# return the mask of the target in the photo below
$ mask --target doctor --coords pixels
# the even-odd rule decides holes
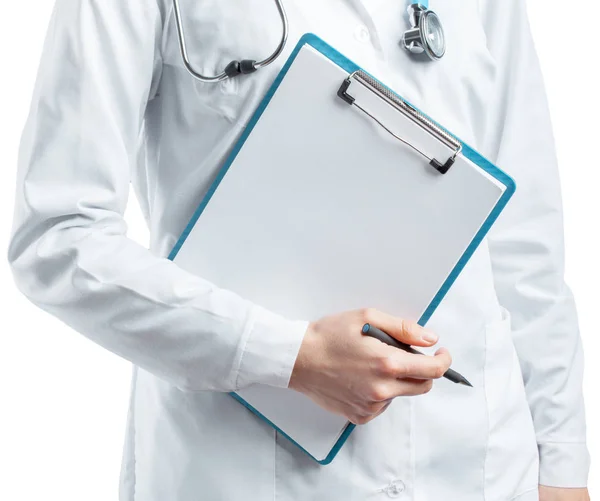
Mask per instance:
[[[120,486],[121,501],[276,500],[372,500],[392,498],[417,501],[585,501],[588,461],[582,392],[583,357],[573,298],[563,279],[563,247],[560,190],[546,97],[523,0],[432,0],[432,6],[444,24],[448,50],[440,61],[418,60],[398,43],[408,25],[405,2],[397,0],[286,0],[291,42],[275,62],[255,73],[210,84],[191,78],[181,59],[172,0],[58,0],[49,28],[30,113],[22,139],[13,232],[8,255],[18,287],[33,302],[105,348],[133,362],[134,371]],[[310,31],[318,35],[428,113],[513,176],[519,188],[514,198],[425,329],[369,307],[354,312],[333,312],[325,319],[289,319],[181,269],[166,259],[217,171],[300,35]],[[191,62],[206,75],[218,72],[233,59],[266,57],[280,41],[281,24],[274,2],[267,0],[180,0]],[[254,383],[293,388],[360,424],[331,466],[320,466],[225,394]],[[128,238],[123,217],[131,180],[152,234],[149,251]],[[431,357],[412,356],[359,334],[365,320],[416,346],[443,346]],[[450,355],[475,387],[467,388],[438,378],[451,363]]]

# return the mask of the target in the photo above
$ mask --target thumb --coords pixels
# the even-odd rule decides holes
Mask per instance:
[[[397,340],[410,345],[427,347],[435,344],[438,340],[438,336],[431,331],[421,326],[416,322],[393,316],[377,310],[370,311],[370,323],[392,336]]]

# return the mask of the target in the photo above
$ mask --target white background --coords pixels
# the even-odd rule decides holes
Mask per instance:
[[[104,501],[117,499],[117,484],[129,389],[130,365],[98,347],[32,305],[15,290],[5,258],[0,263],[0,296],[3,309],[0,345],[0,500],[13,501],[59,498],[63,501]],[[567,281],[576,295],[586,358],[585,383],[589,446],[593,461],[590,476],[592,499],[600,495],[600,414],[600,364],[595,361],[600,350],[597,323],[600,276],[600,149],[600,60],[597,55],[598,29],[594,23],[600,16],[600,6],[595,1],[582,4],[529,0],[530,20],[546,80],[561,170],[567,250]],[[0,164],[2,171],[0,186],[0,249],[6,249],[10,232],[18,143],[28,108],[44,37],[53,2],[48,0],[4,2],[0,35]],[[133,195],[126,217],[130,226],[129,236],[145,244],[149,238]],[[577,29],[580,12],[586,21]]]

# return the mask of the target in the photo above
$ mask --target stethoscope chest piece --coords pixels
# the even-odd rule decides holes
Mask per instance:
[[[414,54],[421,54],[425,53],[430,59],[435,60],[442,58],[446,50],[446,42],[443,28],[439,16],[420,3],[412,3],[408,8],[408,15],[411,28],[406,31],[402,39],[403,46],[410,52]]]

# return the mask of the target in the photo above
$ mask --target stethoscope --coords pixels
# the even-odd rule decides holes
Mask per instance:
[[[412,54],[424,54],[431,60],[437,60],[443,57],[446,49],[445,35],[439,17],[429,7],[429,0],[410,0],[411,2],[407,9],[410,27],[404,34],[401,41],[401,45]],[[283,29],[280,41],[275,51],[268,57],[261,61],[245,59],[240,61],[235,60],[230,62],[221,73],[214,76],[207,76],[196,71],[190,61],[187,48],[179,0],[173,0],[173,4],[182,58],[186,68],[193,77],[202,82],[218,82],[241,75],[250,74],[270,64],[279,57],[286,45],[289,31],[289,23],[282,0],[274,0],[280,17]]]

